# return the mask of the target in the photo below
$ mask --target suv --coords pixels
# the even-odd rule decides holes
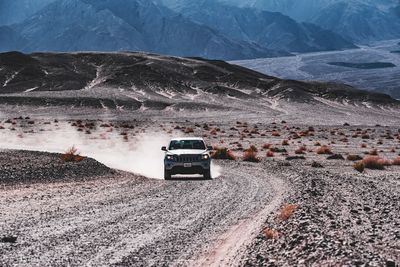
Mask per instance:
[[[162,150],[165,151],[164,166],[164,178],[167,180],[171,179],[171,176],[177,174],[199,174],[203,175],[205,179],[211,179],[211,170],[210,172],[211,160],[210,152],[212,149],[212,147],[207,147],[203,139],[201,138],[195,138],[178,138],[172,139],[167,147],[162,147]]]

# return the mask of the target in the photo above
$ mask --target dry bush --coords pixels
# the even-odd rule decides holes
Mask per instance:
[[[187,134],[190,133],[194,133],[194,129],[190,127],[188,127],[183,131]]]
[[[260,162],[260,160],[257,156],[257,152],[251,150],[247,150],[246,152],[245,150],[243,157],[243,161],[251,162],[255,162],[256,163]]]
[[[301,146],[303,147],[299,147],[299,148],[295,150],[295,154],[305,154],[305,153],[307,150],[305,146]]]
[[[80,156],[77,149],[73,146],[72,147],[68,149],[65,153],[61,155],[61,159],[65,162],[79,162],[83,160],[85,158],[81,156]]]
[[[287,140],[283,140],[282,143],[283,146],[289,146],[289,141]]]
[[[332,154],[331,148],[325,145],[317,149],[316,153],[319,154]]]
[[[298,206],[298,205],[293,204],[290,204],[283,206],[279,213],[278,218],[283,221],[285,221],[289,219],[294,213],[297,210]]]
[[[279,237],[279,232],[277,230],[269,228],[265,228],[263,231],[264,236],[268,239],[278,239]]]
[[[370,151],[369,154],[369,155],[373,156],[377,156],[378,154],[378,150],[376,149],[374,149]]]
[[[396,158],[392,161],[392,165],[400,166],[400,156]]]
[[[362,160],[362,157],[358,155],[348,155],[347,158],[347,160],[351,161],[355,161]]]
[[[383,170],[385,166],[389,166],[391,163],[387,160],[381,158],[377,156],[366,156],[362,161],[366,168],[370,169]]]
[[[233,153],[233,152],[228,149],[224,147],[219,147],[221,148],[215,148],[215,150],[212,154],[212,158],[215,159],[233,160],[236,160],[236,156]]]
[[[365,164],[361,161],[357,162],[353,165],[353,167],[354,169],[361,173],[363,173],[365,168]]]
[[[267,157],[274,157],[274,153],[272,151],[268,151],[266,154]]]
[[[319,142],[317,142],[313,145],[316,146],[321,146],[321,143]]]
[[[366,148],[367,146],[367,144],[363,143],[362,145],[361,143],[361,148]]]
[[[261,147],[264,149],[268,149],[271,148],[272,144],[265,144]]]
[[[271,135],[275,137],[279,137],[280,135],[280,133],[276,131],[274,131],[274,133],[273,131]]]

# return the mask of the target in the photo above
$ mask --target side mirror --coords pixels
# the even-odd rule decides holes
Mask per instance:
[[[207,146],[207,150],[212,151],[213,149],[213,147],[211,146]]]
[[[167,151],[167,150],[166,146],[164,146],[160,149],[163,151]]]

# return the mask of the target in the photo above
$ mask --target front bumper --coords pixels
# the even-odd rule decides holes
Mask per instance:
[[[206,160],[199,162],[192,162],[190,163],[191,167],[187,167],[187,163],[177,162],[165,160],[164,163],[165,170],[170,171],[172,175],[173,174],[203,174],[204,172],[205,171],[210,169],[211,161],[212,160]]]

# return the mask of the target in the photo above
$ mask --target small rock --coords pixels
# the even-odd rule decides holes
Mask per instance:
[[[2,237],[0,241],[3,243],[15,243],[17,241],[17,237],[11,236],[5,236],[7,237]]]

